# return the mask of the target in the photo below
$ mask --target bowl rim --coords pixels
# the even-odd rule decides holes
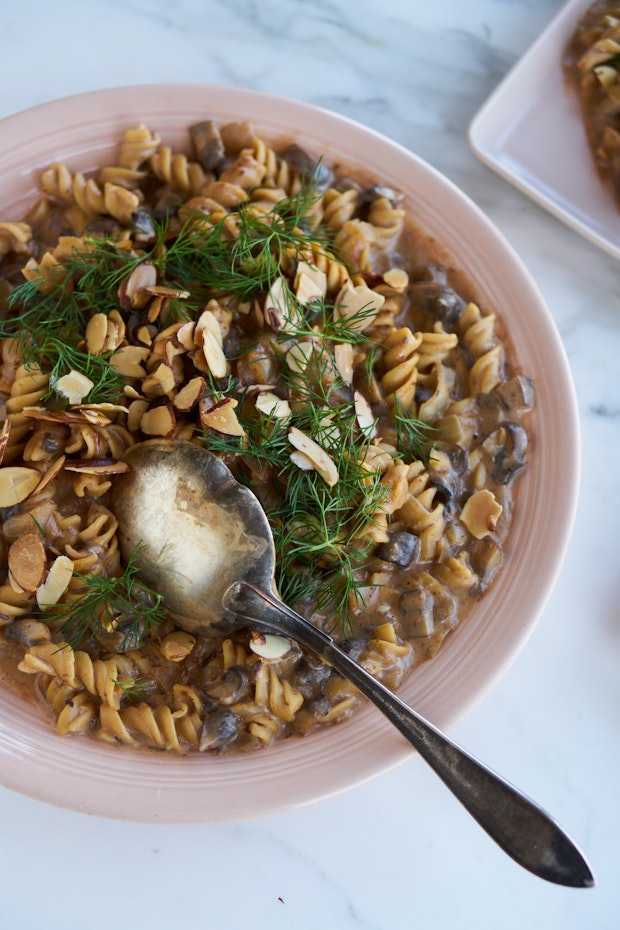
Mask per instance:
[[[441,728],[448,729],[485,697],[511,665],[531,635],[547,603],[562,568],[576,514],[580,476],[580,438],[576,397],[567,357],[552,316],[534,280],[512,246],[477,205],[449,179],[405,147],[358,122],[315,105],[277,95],[224,85],[165,83],[110,87],[55,99],[0,119],[0,219],[21,219],[6,214],[5,201],[16,210],[30,202],[42,169],[53,159],[84,167],[119,144],[121,130],[142,121],[166,138],[183,135],[192,118],[249,119],[267,140],[293,136],[308,145],[320,142],[327,160],[343,159],[380,181],[404,188],[408,208],[415,207],[416,222],[436,236],[477,285],[487,305],[498,311],[519,366],[536,374],[538,402],[531,419],[534,454],[526,473],[519,479],[518,504],[505,550],[515,567],[503,572],[467,621],[448,637],[438,655],[408,678],[398,694]],[[92,740],[62,739],[13,693],[0,689],[0,783],[16,791],[62,807],[121,820],[170,823],[231,821],[278,813],[340,794],[387,772],[410,757],[413,751],[373,707],[362,707],[351,720],[302,739],[288,740],[256,753],[214,757],[195,753],[181,758],[147,751],[120,750]],[[535,332],[506,320],[512,311],[525,317]],[[498,627],[494,612],[501,609],[511,622]],[[530,562],[516,559],[526,545]],[[513,606],[517,597],[523,612]]]

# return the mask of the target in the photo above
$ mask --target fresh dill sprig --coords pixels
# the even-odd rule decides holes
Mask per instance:
[[[250,459],[259,467],[267,464],[273,471],[274,479],[260,497],[274,534],[278,586],[283,598],[290,604],[310,603],[325,615],[328,627],[341,625],[346,632],[350,627],[351,609],[363,606],[364,571],[368,566],[374,542],[373,529],[388,487],[380,481],[380,474],[369,470],[364,461],[371,441],[368,431],[361,428],[357,420],[352,392],[338,375],[330,345],[325,342],[310,358],[304,372],[291,371],[283,362],[279,377],[287,388],[292,414],[285,419],[256,412],[248,414],[240,403],[238,416],[246,436],[238,438],[207,431],[202,436],[205,446],[217,453],[232,457],[232,467],[240,481],[251,483]],[[338,471],[338,481],[331,487],[316,470],[301,470],[290,458],[292,447],[287,434],[292,425],[319,443],[331,457]]]
[[[233,297],[243,302],[266,292],[281,273],[286,260],[294,260],[311,247],[325,252],[333,250],[333,235],[324,229],[308,230],[308,220],[318,196],[314,177],[301,186],[298,193],[280,200],[266,213],[259,213],[253,203],[244,203],[214,222],[198,211],[190,212],[188,220],[161,257],[154,261],[169,282],[180,282],[206,292],[215,297]],[[234,236],[229,232],[234,225]]]
[[[138,576],[138,558],[141,547],[137,547],[130,555],[123,572],[119,576],[108,577],[91,574],[74,575],[81,584],[73,599],[65,603],[60,603],[40,612],[40,620],[54,625],[72,648],[76,648],[82,641],[92,635],[109,635],[115,633],[121,635],[120,651],[136,647],[146,635],[154,630],[166,617],[162,596],[143,583]]]
[[[145,677],[139,677],[134,679],[130,678],[126,679],[111,679],[112,683],[119,688],[123,693],[124,698],[130,702],[142,700],[145,697],[153,690],[153,680]]]
[[[406,461],[419,460],[425,463],[430,461],[435,443],[431,435],[436,432],[436,428],[413,416],[409,408],[396,397],[395,402],[394,417],[396,436],[396,447],[399,453]]]

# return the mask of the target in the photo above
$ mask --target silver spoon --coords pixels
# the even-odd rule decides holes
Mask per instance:
[[[274,582],[275,554],[272,533],[261,505],[249,489],[239,484],[218,457],[187,441],[150,440],[132,447],[125,458],[132,470],[116,479],[112,503],[119,521],[120,546],[125,558],[141,543],[138,562],[143,579],[163,596],[166,608],[181,628],[195,634],[227,633],[242,626],[290,638],[324,660],[352,683],[387,716],[499,846],[522,866],[550,882],[573,887],[592,887],[595,879],[582,853],[554,820],[520,792],[461,749],[364,670],[334,643],[331,637],[286,606],[277,595]]]

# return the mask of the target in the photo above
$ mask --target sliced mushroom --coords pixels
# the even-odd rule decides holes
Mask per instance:
[[[514,412],[528,410],[532,407],[534,399],[534,390],[532,380],[523,374],[517,374],[498,387],[495,392],[500,399],[505,409]]]
[[[197,160],[206,171],[214,171],[220,168],[225,159],[225,148],[219,128],[213,120],[206,120],[189,127],[189,133],[193,150]]]
[[[381,544],[376,553],[379,558],[383,560],[402,567],[408,567],[415,561],[419,560],[420,550],[420,539],[415,534],[402,530],[398,530],[389,534],[389,538],[387,542]]]
[[[429,283],[423,282],[414,285],[409,290],[410,299],[413,307],[418,308],[429,313],[436,319],[440,321],[449,328],[455,325],[466,305],[462,297],[451,288],[435,282]]]
[[[500,484],[507,485],[524,466],[525,462],[528,444],[527,432],[521,425],[510,422],[502,423],[486,437],[481,446],[484,452],[490,457],[492,465],[490,471],[491,477]]]
[[[399,604],[403,633],[410,638],[419,638],[429,636],[434,632],[434,600],[432,595],[425,587],[418,587],[404,593],[399,600]]]
[[[223,704],[229,705],[243,699],[246,695],[249,689],[248,677],[245,669],[238,665],[234,665],[229,668],[222,677],[212,683],[204,685],[204,689],[209,696]]]
[[[200,734],[199,751],[210,751],[217,750],[234,741],[237,736],[239,726],[241,722],[239,717],[230,710],[226,709],[221,709],[209,714],[205,717]]]

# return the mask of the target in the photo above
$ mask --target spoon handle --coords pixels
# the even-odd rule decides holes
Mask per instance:
[[[593,875],[584,857],[575,844],[555,821],[529,798],[467,753],[404,703],[340,649],[329,636],[282,603],[277,597],[246,582],[238,582],[229,589],[225,597],[225,608],[248,619],[259,629],[287,636],[322,658],[349,680],[388,718],[414,747],[479,824],[505,852],[526,869],[551,882],[572,887],[591,887],[594,883]]]

